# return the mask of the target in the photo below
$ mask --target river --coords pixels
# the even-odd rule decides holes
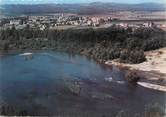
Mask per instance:
[[[94,61],[83,56],[77,55],[71,55],[66,53],[56,52],[35,52],[32,56],[28,57],[26,55],[16,54],[11,54],[5,55],[0,57],[0,107],[7,106],[12,107],[29,115],[55,115],[84,117],[99,117],[110,116],[114,117],[122,110],[130,114],[139,113],[144,113],[147,105],[155,104],[156,103],[164,107],[165,103],[165,94],[161,92],[150,89],[145,88],[138,85],[134,85],[127,83],[124,79],[124,73],[117,68],[113,66],[112,67],[100,64]],[[11,116],[13,114],[19,114],[16,112],[11,112]]]

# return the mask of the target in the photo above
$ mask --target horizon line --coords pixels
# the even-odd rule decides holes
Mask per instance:
[[[98,2],[88,2],[74,3],[57,3],[53,2],[47,3],[1,3],[0,1],[0,5],[44,5],[55,4],[59,5],[57,4],[61,5],[66,4],[85,4],[100,3],[106,3],[121,4],[127,4],[131,5],[140,4],[166,4],[166,2],[161,3],[163,2],[147,2],[133,3],[119,2],[104,2],[100,1]]]

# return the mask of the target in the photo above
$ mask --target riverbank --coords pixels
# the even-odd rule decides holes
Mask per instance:
[[[160,49],[151,51],[145,52],[146,58],[147,60],[145,62],[138,64],[132,64],[120,63],[118,59],[111,61],[106,61],[105,64],[109,65],[113,65],[118,66],[118,67],[123,69],[125,68],[132,71],[136,71],[137,73],[140,77],[141,78],[138,84],[144,87],[152,89],[166,92],[166,59],[166,48],[164,48]]]

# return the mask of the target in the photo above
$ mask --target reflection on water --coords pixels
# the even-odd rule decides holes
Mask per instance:
[[[128,111],[132,113],[139,113],[144,111],[146,105],[154,103],[158,103],[164,106],[164,92],[159,92],[134,85],[130,85],[123,80],[123,74],[118,68],[114,67],[111,68],[97,63],[82,56],[65,54],[66,53],[50,52],[42,52],[40,53],[36,53],[28,59],[24,56],[15,55],[11,55],[0,57],[0,105],[13,107],[29,115],[57,115],[61,114],[66,115],[89,115],[93,116],[110,115],[114,116],[118,112],[122,110]]]

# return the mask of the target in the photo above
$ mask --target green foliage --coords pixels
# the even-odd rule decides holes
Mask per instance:
[[[108,28],[92,29],[94,28],[82,29],[77,29],[55,30],[51,30],[47,29],[42,31],[38,29],[31,29],[29,25],[24,29],[20,30],[20,29],[16,30],[15,27],[10,28],[12,29],[0,30],[0,38],[1,44],[0,50],[25,49],[32,49],[30,50],[38,49],[36,50],[43,49],[51,49],[81,54],[100,60],[104,60],[120,58],[120,62],[135,63],[139,63],[145,61],[144,51],[156,49],[166,46],[165,32],[163,30],[156,28],[140,28],[133,30],[130,28],[126,29],[114,26]]]
[[[136,83],[140,78],[140,77],[137,73],[136,71],[128,71],[130,72],[126,73],[125,78],[128,82],[132,83]]]
[[[144,51],[142,50],[130,50],[132,51],[128,50],[123,50],[122,52],[121,50],[120,57],[120,62],[127,63],[131,63],[135,64],[140,63],[146,60],[144,53]]]

